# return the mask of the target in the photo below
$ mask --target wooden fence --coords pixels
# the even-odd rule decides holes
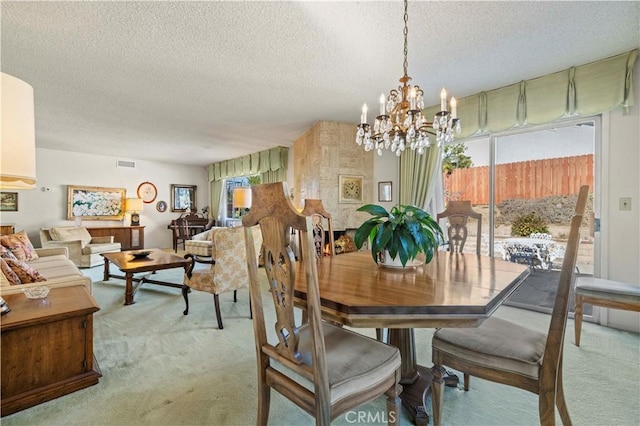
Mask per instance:
[[[577,194],[581,185],[587,184],[593,189],[594,175],[594,156],[591,154],[579,156],[556,158],[501,164],[496,166],[495,204],[504,200],[517,198],[522,199],[536,199],[554,195],[570,195]],[[484,205],[489,204],[489,166],[484,166],[465,169],[455,169],[450,175],[444,174],[444,186],[447,199],[456,200],[471,200],[471,205]]]

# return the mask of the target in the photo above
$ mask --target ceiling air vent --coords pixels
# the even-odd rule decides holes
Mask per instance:
[[[134,160],[124,160],[118,159],[117,162],[117,167],[120,168],[135,168],[136,166],[136,164]]]

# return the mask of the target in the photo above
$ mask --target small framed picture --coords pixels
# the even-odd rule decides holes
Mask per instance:
[[[5,211],[12,212],[10,211],[18,212],[18,192],[0,192],[0,211]]]
[[[378,201],[383,202],[391,202],[392,200],[392,182],[388,181],[384,182],[379,182],[378,185]]]
[[[158,201],[156,204],[156,208],[158,212],[165,212],[167,209],[167,203],[164,201]]]

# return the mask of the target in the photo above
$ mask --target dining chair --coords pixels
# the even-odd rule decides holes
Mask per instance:
[[[481,224],[482,214],[474,211],[471,207],[471,202],[468,200],[463,200],[459,201],[450,201],[444,211],[437,214],[437,221],[444,219],[448,220],[447,236],[448,240],[448,251],[455,252],[463,252],[464,247],[468,234],[468,230],[467,223],[470,217],[477,220],[476,245],[476,251],[477,255],[481,255]]]
[[[303,209],[301,212],[302,215],[312,217],[313,227],[313,235],[315,252],[317,259],[325,255],[325,231],[327,231],[329,243],[329,251],[327,254],[332,256],[335,255],[335,246],[332,222],[332,216],[324,207],[321,199],[305,199],[305,204]],[[327,224],[327,229],[325,229],[324,220]]]
[[[250,279],[250,289],[257,360],[258,392],[258,413],[257,424],[264,425],[268,423],[271,389],[275,390],[316,418],[316,425],[329,425],[334,418],[383,394],[387,396],[387,419],[389,424],[397,424],[399,417],[401,388],[399,384],[401,359],[398,349],[370,338],[322,321],[316,261],[312,233],[312,219],[297,212],[286,195],[286,184],[280,182],[252,186],[252,209],[243,219],[247,263]],[[265,280],[259,277],[255,253],[254,237],[249,228],[259,224],[262,233],[264,266],[271,298],[275,308],[275,318],[264,313],[262,291]],[[308,323],[299,324],[294,317],[294,289],[296,273],[306,275]],[[290,229],[296,229],[301,235],[304,260],[296,263],[290,244]],[[273,321],[267,334],[266,320]]]
[[[490,317],[477,328],[441,329],[435,332],[432,339],[433,380],[432,387],[432,405],[434,425],[441,425],[444,391],[443,366],[448,366],[464,373],[464,389],[469,390],[469,376],[473,375],[487,380],[520,388],[537,394],[540,420],[541,425],[555,425],[555,406],[557,406],[563,424],[570,425],[571,421],[564,397],[562,378],[563,345],[567,320],[569,297],[574,275],[580,236],[579,232],[584,213],[589,186],[581,186],[574,215],[571,221],[571,225],[566,252],[559,280],[549,328],[547,334],[537,332],[501,319]]]
[[[189,230],[188,221],[186,218],[179,218],[175,220],[176,232],[176,248],[175,252],[177,252],[177,248],[179,244],[182,244],[184,249],[186,250],[186,241],[191,239]]]

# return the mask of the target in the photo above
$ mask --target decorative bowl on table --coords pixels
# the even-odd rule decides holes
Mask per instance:
[[[46,286],[38,286],[36,287],[31,287],[22,289],[23,292],[27,298],[32,299],[41,299],[46,298],[50,290],[50,288]]]
[[[136,259],[142,259],[148,257],[151,252],[150,250],[139,250],[141,251],[137,251],[131,252],[131,255]]]

